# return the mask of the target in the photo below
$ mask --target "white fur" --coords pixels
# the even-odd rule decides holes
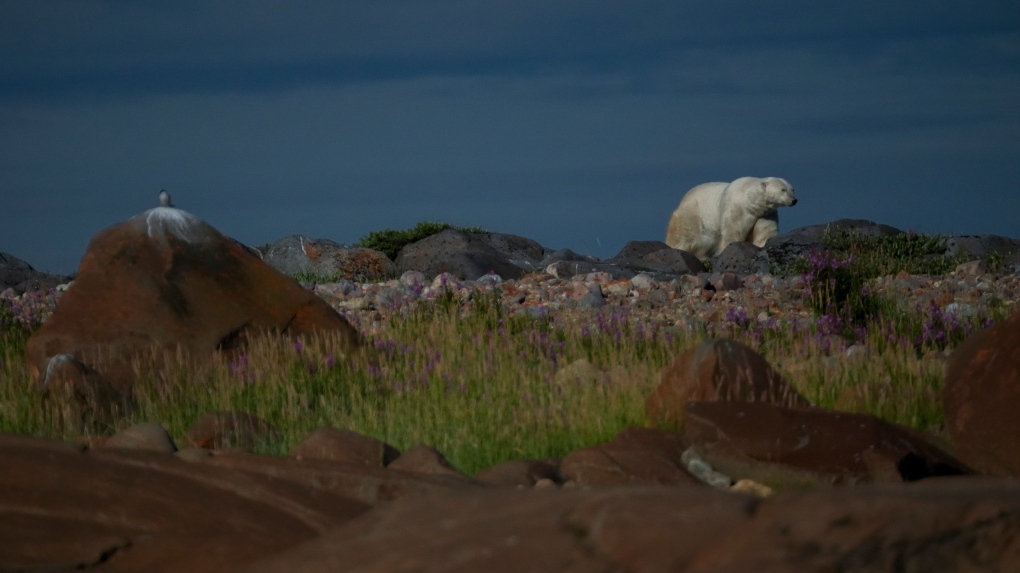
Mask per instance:
[[[690,252],[703,261],[707,261],[724,250],[732,242],[750,241],[761,248],[769,238],[778,235],[778,206],[793,206],[797,202],[793,188],[785,179],[770,177],[765,178],[743,177],[729,183],[715,182],[698,185],[687,192],[672,215],[667,228],[666,242],[670,247]]]

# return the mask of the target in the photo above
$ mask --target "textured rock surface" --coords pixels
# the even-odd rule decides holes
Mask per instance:
[[[466,496],[441,496],[399,502],[289,552],[249,568],[246,572],[402,571],[494,572],[681,571],[704,545],[747,520],[756,502],[750,497],[699,489],[677,488],[628,488],[596,491],[526,491],[498,490]]]
[[[295,336],[317,331],[334,331],[349,347],[359,344],[356,330],[329,305],[193,215],[176,209],[160,206],[98,233],[91,241],[72,286],[63,294],[54,312],[27,342],[25,360],[30,373],[44,384],[49,359],[65,353],[97,371],[118,391],[128,393],[136,375],[130,361],[157,348],[170,349],[179,347],[200,357],[221,350],[232,350],[243,344],[246,333],[279,331]]]
[[[684,407],[690,402],[725,400],[748,401],[759,401],[792,406],[808,406],[807,400],[786,383],[783,379],[762,356],[746,345],[735,341],[722,339],[710,339],[681,354],[663,370],[660,383],[647,400],[646,407],[650,420],[656,424],[679,427],[683,424]]]
[[[366,504],[249,473],[182,461],[172,455],[122,450],[101,450],[89,453],[60,442],[0,434],[0,556],[0,571],[66,571],[96,567],[104,571],[216,572],[275,553],[320,534],[368,510]]]
[[[431,278],[443,273],[449,273],[461,279],[475,280],[491,272],[503,278],[518,278],[526,273],[537,269],[537,265],[544,257],[545,249],[536,242],[523,237],[493,233],[468,233],[454,229],[447,229],[441,232],[406,246],[401,250],[396,259],[396,264],[400,273],[410,270],[420,271],[427,277]]]
[[[677,434],[649,428],[625,428],[610,442],[569,452],[561,461],[559,470],[563,478],[581,486],[602,487],[629,485],[694,485],[700,483],[684,469],[681,458],[686,446],[681,436]]]
[[[870,415],[845,413],[818,408],[791,409],[765,403],[719,402],[695,402],[688,405],[684,427],[684,439],[716,470],[736,480],[751,479],[778,490],[818,485],[916,481],[926,478],[971,473],[968,467],[931,443],[921,434],[911,429],[886,422]]]
[[[943,392],[947,433],[961,459],[983,472],[1000,475],[1020,476],[1020,415],[1016,412],[1020,404],[1020,312],[991,328],[975,333],[954,350],[946,364],[946,378]]]
[[[339,276],[349,280],[364,282],[390,279],[397,276],[396,265],[381,252],[361,247],[348,247],[327,239],[314,239],[299,235],[293,235],[278,240],[264,247],[262,258],[270,266],[285,274],[292,276],[299,273],[309,273],[325,277]]]
[[[434,475],[371,467],[361,464],[340,463],[321,460],[244,454],[213,455],[199,463],[217,467],[238,470],[288,482],[303,487],[372,504],[408,497],[418,497],[449,490],[464,490],[468,492],[482,487],[479,483],[467,477],[456,475]]]

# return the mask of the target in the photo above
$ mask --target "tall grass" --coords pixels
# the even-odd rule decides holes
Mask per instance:
[[[558,457],[573,449],[606,441],[625,426],[648,424],[643,404],[667,362],[708,335],[723,334],[759,349],[814,404],[866,412],[924,430],[936,429],[942,420],[940,401],[943,356],[934,342],[898,336],[902,326],[875,322],[860,343],[871,351],[850,360],[819,324],[791,325],[750,321],[737,309],[699,335],[639,318],[620,306],[591,315],[560,313],[554,318],[509,312],[493,297],[461,302],[451,296],[419,304],[384,324],[365,349],[349,354],[336,337],[318,336],[295,343],[271,337],[255,338],[243,355],[197,358],[175,353],[141,359],[133,409],[115,422],[108,432],[143,420],[163,424],[178,440],[201,413],[219,410],[245,411],[268,420],[282,432],[283,442],[262,445],[260,452],[282,454],[317,426],[345,427],[386,441],[401,449],[425,442],[442,451],[459,468],[470,473],[508,459]],[[0,345],[0,431],[77,438],[83,428],[68,423],[67,405],[45,400],[33,388],[20,360],[25,331],[7,331]],[[145,365],[157,360],[164,365],[157,374]]]

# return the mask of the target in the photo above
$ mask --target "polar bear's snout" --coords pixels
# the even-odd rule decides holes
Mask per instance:
[[[790,206],[794,206],[797,204],[798,200],[795,196],[790,204]]]

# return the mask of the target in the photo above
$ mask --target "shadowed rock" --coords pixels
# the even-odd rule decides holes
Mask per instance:
[[[362,464],[374,467],[384,467],[400,456],[400,452],[392,446],[379,440],[346,429],[330,428],[318,428],[291,449],[290,456],[298,458],[317,459],[345,463]]]
[[[734,479],[750,479],[777,489],[787,489],[818,485],[917,481],[925,478],[967,474],[970,468],[929,442],[923,435],[909,428],[889,423],[870,415],[845,413],[818,408],[786,408],[767,403],[717,402],[694,402],[687,406],[683,438],[716,470]]]
[[[236,449],[246,451],[252,451],[259,444],[276,443],[282,441],[282,435],[272,424],[256,416],[241,412],[224,411],[202,414],[185,432],[185,446],[212,449]]]
[[[953,351],[946,364],[946,379],[943,394],[947,433],[961,459],[983,472],[999,475],[1020,476],[1020,416],[1017,411],[1020,406],[1020,313],[1017,313],[991,328],[976,332]]]
[[[700,482],[685,470],[681,458],[686,446],[681,436],[671,432],[648,428],[625,428],[611,442],[573,451],[564,456],[559,469],[564,479],[572,481],[577,485],[595,487],[605,487],[627,485],[694,485]]]

